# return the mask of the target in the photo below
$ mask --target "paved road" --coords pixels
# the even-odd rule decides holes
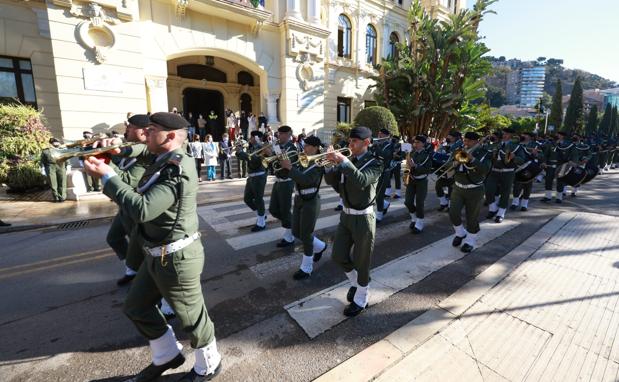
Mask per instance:
[[[248,233],[253,217],[240,201],[199,207],[201,230],[206,252],[206,262],[202,280],[208,309],[215,323],[219,347],[224,355],[225,369],[219,380],[306,381],[317,377],[426,311],[495,262],[562,211],[587,211],[619,216],[619,176],[615,173],[598,178],[581,190],[578,197],[569,199],[562,205],[531,202],[529,212],[508,212],[507,218],[516,226],[495,238],[473,253],[432,270],[430,275],[397,291],[355,319],[342,322],[310,340],[304,330],[283,308],[287,305],[344,281],[344,275],[325,256],[309,281],[297,282],[290,279],[300,260],[300,245],[293,250],[275,249],[275,243],[280,237],[277,223],[270,218],[268,230],[254,234]],[[0,235],[0,300],[5,308],[0,310],[0,375],[7,381],[57,381],[120,380],[134,373],[149,362],[149,354],[144,341],[121,311],[127,288],[116,288],[115,281],[122,272],[121,264],[105,244],[105,236],[108,226],[105,221],[92,221],[83,227],[71,230],[41,229]],[[382,266],[447,237],[453,233],[446,214],[435,212],[437,201],[432,194],[428,199],[428,224],[423,236],[411,236],[408,227],[408,216],[400,200],[395,202],[378,230],[373,267]],[[333,209],[338,197],[325,187],[319,235],[330,242],[338,219]],[[536,184],[536,199],[541,198],[540,185]],[[161,380],[174,380],[181,371]],[[187,362],[184,369],[190,369],[192,362]]]

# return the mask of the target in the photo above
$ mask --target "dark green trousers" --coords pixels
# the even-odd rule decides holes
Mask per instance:
[[[347,273],[356,270],[358,275],[357,283],[363,287],[368,285],[369,281],[369,273],[375,240],[376,218],[374,213],[363,215],[348,215],[343,212],[340,215],[340,221],[336,230],[333,244],[332,259],[336,263]]]
[[[478,233],[480,229],[478,220],[480,211],[484,200],[484,187],[480,186],[475,188],[467,189],[463,189],[457,186],[454,186],[450,201],[449,214],[452,225],[457,226],[462,225],[462,209],[465,208],[466,226],[466,230],[473,234]]]
[[[522,183],[518,182],[514,182],[513,191],[513,197],[516,198],[529,199],[531,194],[533,183],[533,182]]]
[[[554,190],[553,189],[553,184],[556,172],[556,168],[554,167],[546,167],[545,172],[545,190],[550,191]]]
[[[292,180],[285,182],[276,182],[273,186],[269,206],[269,213],[280,221],[283,228],[290,229],[292,226],[292,214],[291,210],[292,206],[292,194],[294,190],[294,182]]]
[[[445,197],[449,198],[451,193],[451,192],[454,182],[453,178],[447,178],[441,177],[436,180],[435,185],[435,190],[437,197]],[[449,188],[448,189],[448,193],[446,195],[443,189],[445,187]]]
[[[108,244],[114,251],[120,260],[125,260],[127,253],[129,245],[128,234],[129,236],[130,227],[123,221],[128,219],[124,218],[120,211],[114,218],[108,231],[107,235],[106,240]]]
[[[244,192],[244,201],[247,206],[253,211],[257,211],[260,216],[264,216],[265,214],[264,192],[267,180],[266,171],[265,175],[252,177],[247,178],[246,184]]]
[[[66,199],[66,182],[66,169],[64,165],[47,165],[45,169],[47,176],[48,181],[52,192],[53,200],[62,200]]]
[[[427,194],[428,185],[428,181],[427,177],[424,179],[415,179],[411,176],[409,184],[407,185],[405,197],[405,205],[408,209],[409,213],[415,213],[417,218],[422,219],[424,218],[424,209],[425,201]]]
[[[294,199],[294,204],[292,218],[292,234],[303,243],[304,256],[313,256],[313,241],[316,222],[320,213],[320,208],[321,204],[319,195],[316,195],[312,200],[302,200],[300,196],[296,195]]]
[[[513,186],[515,175],[514,171],[508,172],[500,172],[492,171],[488,177],[486,184],[486,188],[485,192],[486,198],[486,202],[490,204],[494,203],[497,192],[500,197],[498,205],[499,208],[507,208],[509,203],[510,195],[513,189]]]
[[[204,256],[202,244],[198,239],[187,247],[167,256],[167,266],[162,266],[160,257],[153,257],[147,253],[144,261],[132,283],[124,305],[124,312],[132,321],[143,336],[150,340],[156,339],[165,334],[168,328],[166,320],[157,305],[162,297],[166,299],[173,309],[184,332],[189,335],[192,348],[204,347],[214,340],[214,326],[208,315],[205,305],[200,281],[200,277],[204,263]]]
[[[382,212],[384,209],[384,202],[387,186],[390,182],[391,175],[391,171],[387,171],[382,173],[379,179],[378,186],[376,193],[376,198],[377,210]]]

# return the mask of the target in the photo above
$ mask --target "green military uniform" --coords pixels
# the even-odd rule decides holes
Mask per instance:
[[[42,151],[41,162],[44,167],[46,176],[52,192],[53,202],[63,202],[66,198],[66,171],[67,165],[66,161],[55,163],[52,158],[51,152],[51,148],[47,148]]]
[[[556,141],[555,144],[548,145],[545,150],[546,177],[552,178],[549,180],[547,179],[546,187],[550,184],[552,190],[552,182],[562,165],[569,162],[577,163],[577,153],[574,144],[566,140]],[[557,203],[561,203],[563,196],[565,185],[561,180],[557,178],[556,187],[556,195],[555,195]],[[549,201],[548,191],[546,196]]]
[[[439,199],[440,203],[439,211],[443,211],[448,207],[451,191],[453,187],[454,180],[451,171],[448,173],[444,171],[441,171],[435,183],[435,190],[436,194]],[[457,141],[445,147],[445,153],[449,154],[448,162],[452,161],[454,152],[459,149],[462,148],[463,144],[462,140],[458,139]],[[449,190],[446,194],[444,190],[446,188]],[[447,166],[442,170],[445,170]]]
[[[126,267],[133,271],[137,271],[142,263],[144,256],[139,239],[131,234],[136,225],[122,209],[119,210],[113,220],[107,235],[106,241],[115,252],[120,260],[125,260]],[[124,182],[135,189],[146,170],[154,161],[156,157],[149,152],[145,144],[138,144],[133,146],[124,148],[122,154],[116,157],[120,159],[110,165]],[[130,235],[136,239],[128,240],[126,237]]]
[[[485,149],[480,147],[472,152],[473,159],[470,163],[464,164],[457,163],[454,178],[454,186],[450,203],[449,216],[456,233],[453,244],[458,247],[464,239],[466,244],[460,249],[464,252],[469,252],[474,249],[476,242],[476,236],[480,229],[478,220],[480,210],[483,204],[484,196],[484,180],[491,168],[492,164],[491,154]],[[466,229],[463,225],[461,215],[463,207],[465,209],[466,221]]]
[[[534,179],[526,183],[514,181],[513,190],[513,197],[511,209],[516,209],[519,205],[522,211],[526,211],[528,208],[528,202],[532,191],[532,187]],[[521,149],[525,155],[525,164],[530,161],[538,160],[539,154],[535,153],[535,149],[540,149],[539,144],[533,139],[525,144],[521,144]]]
[[[258,230],[264,228],[265,224],[265,212],[264,193],[267,180],[267,176],[266,169],[263,167],[260,155],[252,156],[250,154],[260,149],[263,146],[256,144],[257,145],[250,144],[249,149],[249,153],[244,151],[237,151],[236,155],[239,160],[247,163],[248,170],[249,172],[244,192],[244,202],[252,211],[256,211],[258,216],[258,220],[254,230]]]
[[[575,145],[575,163],[580,166],[586,167],[588,162],[592,159],[592,150],[590,146],[582,141],[578,141]],[[572,191],[571,195],[575,197],[580,185],[579,184],[572,187]]]
[[[391,165],[395,154],[395,148],[392,141],[388,140],[387,142],[381,144],[376,148],[375,153],[382,161],[384,168],[379,180],[377,192],[376,196],[377,214],[376,218],[377,222],[380,222],[390,206],[389,202],[385,201],[385,196],[388,183],[389,184],[392,173],[392,169]]]
[[[283,240],[289,243],[295,242],[291,232],[292,224],[292,196],[294,189],[294,183],[291,178],[288,177],[288,171],[283,169],[275,173],[276,178],[272,190],[269,206],[269,211],[271,215],[281,221],[281,226],[287,230]],[[283,144],[279,144],[282,153],[291,151],[298,152],[296,146],[290,141]]]
[[[497,216],[495,221],[501,222],[505,215],[505,212],[509,205],[509,201],[510,195],[513,190],[513,186],[516,168],[525,162],[525,154],[519,144],[512,141],[503,141],[499,143],[494,159],[492,170],[486,181],[486,189],[485,191],[486,201],[489,206],[488,218]],[[514,154],[513,159],[508,162],[507,157],[510,152]],[[499,197],[498,204],[495,198],[498,193]]]
[[[427,151],[423,149],[419,151],[413,151],[410,155],[414,165],[408,176],[408,183],[405,196],[405,204],[410,214],[411,220],[410,228],[416,233],[423,231],[424,208],[425,200],[427,195],[428,181],[428,175],[432,170],[432,161],[431,154]]]
[[[336,232],[333,244],[332,258],[345,272],[352,286],[347,297],[352,306],[353,302],[362,309],[367,305],[367,297],[370,265],[375,239],[376,222],[373,207],[375,203],[377,183],[384,169],[383,164],[380,159],[374,157],[369,151],[358,158],[353,156],[350,160],[346,160],[338,166],[325,174],[325,181],[339,193],[345,203]],[[358,129],[367,130],[367,139],[371,134],[368,128],[354,128],[352,134]],[[354,315],[344,311],[345,315]]]

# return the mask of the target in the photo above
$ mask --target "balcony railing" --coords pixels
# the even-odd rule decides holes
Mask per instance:
[[[272,13],[265,9],[265,0],[178,0],[178,2],[187,1],[189,9],[206,14],[214,14],[223,18],[238,22],[245,22],[250,21],[263,22],[272,18]]]

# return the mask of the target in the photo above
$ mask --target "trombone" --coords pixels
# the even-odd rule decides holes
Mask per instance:
[[[83,149],[83,147],[73,148],[67,148],[51,149],[51,158],[54,163],[60,163],[65,161],[74,157],[84,157],[97,156],[108,152],[113,150],[132,146],[138,144],[137,142],[129,142],[105,147],[96,148],[88,150]]]
[[[91,145],[99,140],[107,138],[108,137],[104,134],[96,134],[98,135],[94,135],[92,138],[77,140],[64,140],[64,148],[82,147]]]
[[[307,168],[312,160],[314,161],[316,166],[321,167],[325,167],[327,168],[332,167],[336,164],[325,157],[332,152],[338,152],[342,154],[347,157],[350,157],[352,154],[349,148],[345,147],[328,152],[321,153],[313,155],[309,155],[302,153],[298,155],[298,162],[302,167]]]

